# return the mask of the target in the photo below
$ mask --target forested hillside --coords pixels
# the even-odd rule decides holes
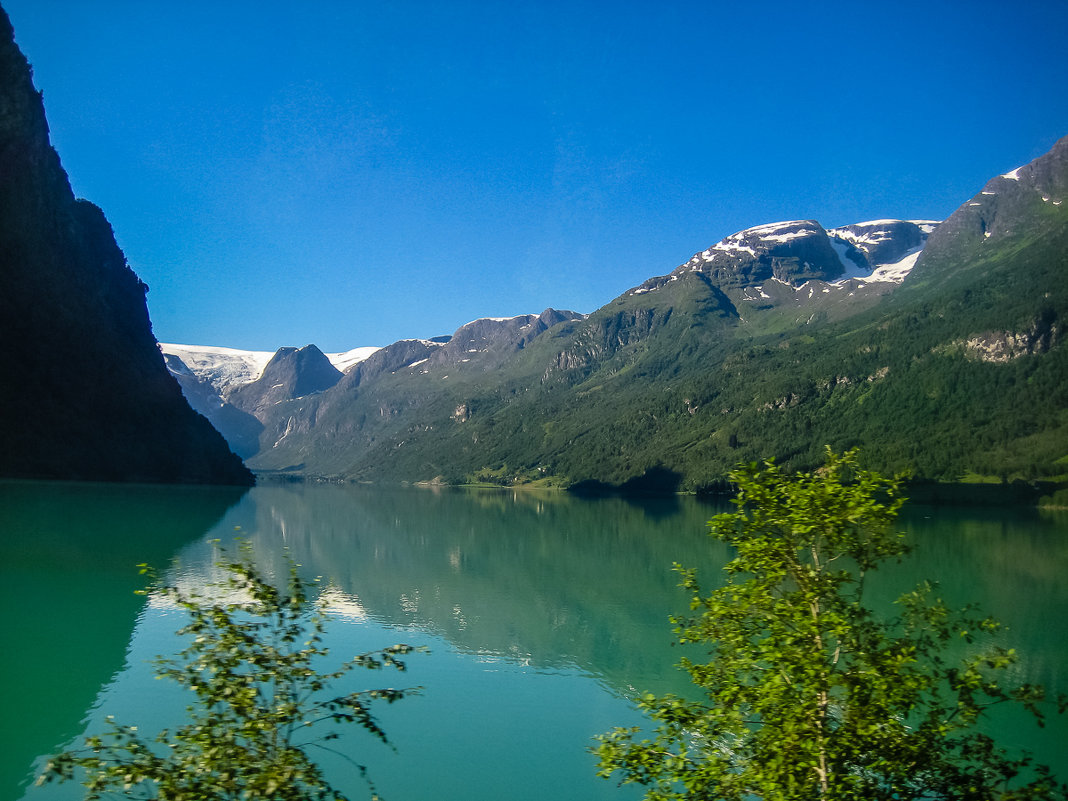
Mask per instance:
[[[358,480],[628,485],[628,489],[697,489],[715,486],[737,462],[772,456],[794,468],[819,463],[826,443],[839,450],[859,444],[873,468],[941,481],[1063,479],[1068,472],[1068,365],[1063,341],[1068,271],[1068,142],[1066,138],[1040,160],[993,180],[945,222],[876,221],[827,230],[811,219],[765,225],[728,237],[666,274],[633,288],[589,316],[553,312],[485,325],[475,337],[467,326],[448,339],[395,343],[349,371],[334,385],[314,394],[294,394],[255,413],[265,427],[250,463],[256,470]],[[228,397],[240,406],[241,392]]]

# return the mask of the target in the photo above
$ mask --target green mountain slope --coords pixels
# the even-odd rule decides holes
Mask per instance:
[[[1004,478],[1051,478],[1068,473],[1068,360],[1062,339],[1068,299],[1064,278],[1068,272],[1068,138],[1037,162],[993,181],[932,233],[904,283],[843,280],[844,255],[874,223],[839,234],[808,220],[765,226],[730,237],[669,274],[631,290],[589,316],[559,321],[521,342],[503,339],[492,349],[446,358],[439,343],[391,345],[389,367],[348,375],[331,390],[273,406],[253,468],[361,480],[537,482],[639,482],[693,489],[714,484],[737,462],[774,456],[795,466],[818,463],[823,445],[863,447],[873,467],[885,470],[914,469],[919,477],[953,481],[971,473]],[[916,224],[892,223],[914,239],[921,236]],[[916,259],[915,247],[894,253],[894,259]]]

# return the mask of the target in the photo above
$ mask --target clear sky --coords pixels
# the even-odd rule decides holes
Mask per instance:
[[[262,350],[313,343],[328,351],[447,334],[474,318],[538,312],[549,306],[590,312],[649,277],[661,275],[734,231],[772,221],[813,217],[828,227],[879,218],[942,219],[978,191],[987,179],[1038,157],[1068,131],[1068,0],[866,3],[599,1],[408,2],[404,0],[2,0],[43,93],[52,137],[76,193],[102,206],[132,267],[150,285],[149,306],[158,340]]]

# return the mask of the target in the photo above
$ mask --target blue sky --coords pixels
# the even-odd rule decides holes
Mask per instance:
[[[269,0],[1,0],[43,93],[52,137],[76,193],[102,206],[131,265],[150,286],[149,308],[160,341],[266,350],[314,342],[327,352],[444,334],[477,317],[539,312],[549,306],[588,312],[738,230],[771,221],[813,217],[828,227],[878,218],[942,219],[981,188],[986,179],[1038,157],[1068,131],[1068,0],[916,3],[523,2],[273,2]]]

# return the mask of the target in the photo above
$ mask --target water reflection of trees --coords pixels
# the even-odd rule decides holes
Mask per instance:
[[[284,572],[284,544],[308,577],[320,575],[335,587],[333,601],[351,623],[368,619],[395,626],[414,627],[446,638],[461,651],[517,660],[545,671],[574,665],[595,675],[616,692],[639,690],[686,692],[689,684],[673,667],[679,655],[672,647],[668,614],[682,612],[687,602],[671,569],[672,562],[699,567],[711,587],[717,568],[727,560],[726,548],[707,537],[705,523],[718,509],[690,498],[637,502],[613,498],[585,500],[564,495],[523,491],[389,490],[342,486],[285,486],[254,489],[245,526],[263,565]],[[926,577],[939,582],[952,605],[977,602],[1008,625],[1005,644],[1021,651],[1020,676],[1066,692],[1063,670],[1068,660],[1068,595],[1058,578],[1068,569],[1068,545],[1064,522],[1025,512],[907,509],[900,522],[917,548],[905,563],[882,569],[868,579],[870,589],[892,611],[891,600]]]
[[[686,604],[670,566],[675,562],[699,567],[712,580],[727,551],[705,535],[707,519],[720,508],[688,497],[638,501],[616,498],[582,499],[563,494],[526,491],[392,490],[354,486],[286,485],[257,488],[250,497],[254,515],[245,524],[263,562],[282,570],[281,547],[286,545],[308,575],[320,574],[358,602],[371,618],[393,625],[419,627],[446,637],[462,650],[521,655],[546,669],[570,662],[602,675],[654,680],[667,674],[677,655],[666,649],[672,637],[667,618]],[[900,522],[916,545],[916,553],[901,566],[890,566],[870,578],[871,590],[890,601],[926,577],[940,582],[950,602],[959,605],[975,601],[1006,622],[1026,657],[1027,677],[1066,690],[1057,673],[1064,663],[1065,594],[1059,579],[1068,567],[1064,520],[1021,511],[915,508],[906,511]]]
[[[949,601],[959,605],[975,602],[1004,624],[1003,643],[1020,651],[1022,658],[1018,666],[1023,680],[1040,683],[1057,692],[1068,692],[1068,677],[1064,673],[1068,660],[1068,594],[1063,579],[1068,572],[1068,516],[1027,509],[972,509],[916,507],[902,521],[916,549],[907,568],[939,582]]]
[[[647,682],[676,682],[668,616],[685,605],[672,562],[717,566],[726,560],[726,550],[706,537],[706,521],[717,509],[692,499],[652,499],[639,503],[617,499],[582,500],[559,493],[503,491],[400,491],[330,486],[262,487],[254,491],[255,523],[248,530],[260,560],[274,570],[283,570],[282,546],[286,546],[307,576],[322,575],[375,619],[393,625],[418,627],[448,638],[459,650],[521,658],[544,670],[575,664],[618,687]]]
[[[351,486],[284,486],[256,488],[252,496],[256,521],[248,528],[261,559],[282,570],[281,546],[286,545],[308,575],[320,575],[357,600],[370,617],[392,625],[419,627],[444,636],[462,650],[521,656],[546,669],[570,663],[626,683],[665,680],[677,655],[668,649],[672,634],[666,618],[686,603],[671,567],[674,562],[700,567],[710,579],[727,558],[726,548],[706,537],[706,522],[718,507],[688,498],[625,500],[618,498],[582,499],[563,494],[525,491],[389,490]],[[872,590],[890,600],[927,577],[939,582],[954,605],[976,601],[1009,625],[1012,640],[1027,656],[1021,667],[1029,678],[1057,687],[1064,664],[1068,621],[1060,578],[1068,568],[1064,520],[1025,511],[915,508],[906,511],[900,522],[917,547],[913,557],[872,577]]]

